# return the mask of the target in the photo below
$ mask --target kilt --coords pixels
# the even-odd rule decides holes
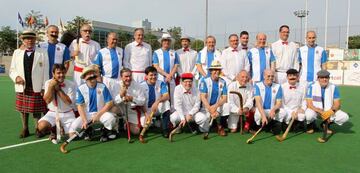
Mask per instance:
[[[46,103],[43,99],[40,92],[37,93],[33,92],[32,88],[27,88],[29,89],[25,89],[25,94],[21,92],[17,92],[16,95],[16,110],[22,113],[46,113],[47,109],[47,107]]]

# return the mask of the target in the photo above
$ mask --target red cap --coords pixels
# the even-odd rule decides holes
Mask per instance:
[[[194,77],[192,73],[183,73],[181,76],[182,80],[187,79],[193,79],[193,77]]]

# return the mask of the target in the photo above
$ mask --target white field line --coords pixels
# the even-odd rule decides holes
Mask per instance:
[[[43,139],[32,141],[27,142],[18,144],[11,145],[3,147],[0,148],[0,152],[2,150],[4,150],[8,149],[22,146],[30,144],[38,143],[40,142],[47,141],[50,139],[45,138],[47,139]]]

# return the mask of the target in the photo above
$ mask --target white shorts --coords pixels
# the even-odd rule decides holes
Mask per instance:
[[[59,115],[60,123],[63,128],[65,133],[67,134],[69,131],[69,129],[73,121],[76,119],[75,116],[74,112],[72,110],[64,113],[59,113]],[[50,111],[49,111],[38,121],[47,121],[53,128],[56,124],[56,112]]]
[[[114,130],[117,126],[117,118],[114,113],[106,112],[100,117],[100,123],[103,124],[106,129],[110,130]],[[82,121],[81,117],[79,117],[75,119],[71,125],[69,131],[69,133],[72,133],[76,131],[76,130],[81,128],[83,122]],[[93,116],[97,113],[95,112],[91,112],[93,113],[88,113],[86,114],[87,122],[90,122],[92,117]]]
[[[195,122],[195,123],[199,125],[199,130],[202,132],[207,132],[209,131],[209,127],[210,115],[203,112],[197,112],[194,116],[193,114],[193,119]],[[176,111],[170,115],[170,120],[174,127],[181,121],[180,115]]]
[[[342,125],[343,123],[347,122],[349,118],[348,114],[340,110],[338,110],[334,115],[330,117],[330,121],[335,123],[339,125]],[[305,112],[305,116],[306,118],[307,124],[309,124],[316,120],[318,115],[315,111],[311,109],[307,109]]]
[[[292,117],[292,113],[296,111],[296,109],[292,110],[293,109],[281,108],[280,107],[279,115],[284,118],[283,120],[286,124],[290,124],[289,123]],[[297,119],[296,120],[300,121],[304,121],[305,119],[305,114],[303,113],[301,113],[297,115]]]
[[[236,129],[237,127],[237,125],[239,121],[239,114],[231,113],[228,118],[228,128],[231,129]]]

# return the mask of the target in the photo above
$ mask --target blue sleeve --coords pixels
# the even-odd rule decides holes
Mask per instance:
[[[104,85],[103,95],[105,104],[106,103],[107,103],[112,100],[112,97],[107,87],[105,86]]]
[[[221,95],[225,95],[226,96],[228,92],[227,86],[225,81],[224,84]]]
[[[76,96],[76,104],[79,105],[86,103],[85,102],[84,98],[82,94],[79,89],[77,89]]]
[[[280,86],[276,96],[276,100],[280,100],[279,99],[281,100],[283,95],[282,87]]]
[[[333,98],[336,99],[340,99],[340,94],[339,90],[337,86],[335,86]]]
[[[312,99],[312,85],[311,85],[307,88],[306,97],[308,99]]]
[[[159,64],[159,60],[157,55],[155,51],[153,54],[153,64]]]
[[[205,78],[202,78],[199,86],[199,89],[201,93],[208,93],[208,91],[206,83],[204,79]]]
[[[298,62],[301,63],[302,63],[302,61],[300,49],[298,51]]]
[[[168,93],[168,89],[166,84],[164,83],[166,82],[161,82],[160,87],[160,94],[163,95],[167,93]]]
[[[260,96],[260,89],[259,88],[255,83],[254,87],[255,85],[254,96]]]
[[[322,53],[321,60],[321,64],[323,64],[327,62],[327,55],[325,49]]]
[[[270,63],[275,61],[275,57],[272,50],[270,50]]]
[[[199,52],[197,57],[196,64],[201,64],[201,52]]]
[[[174,64],[180,64],[179,61],[179,57],[176,51],[175,53],[175,57]]]
[[[63,63],[65,63],[65,62],[70,60],[71,56],[70,58],[70,52],[68,48],[66,46],[64,51],[63,58]]]

